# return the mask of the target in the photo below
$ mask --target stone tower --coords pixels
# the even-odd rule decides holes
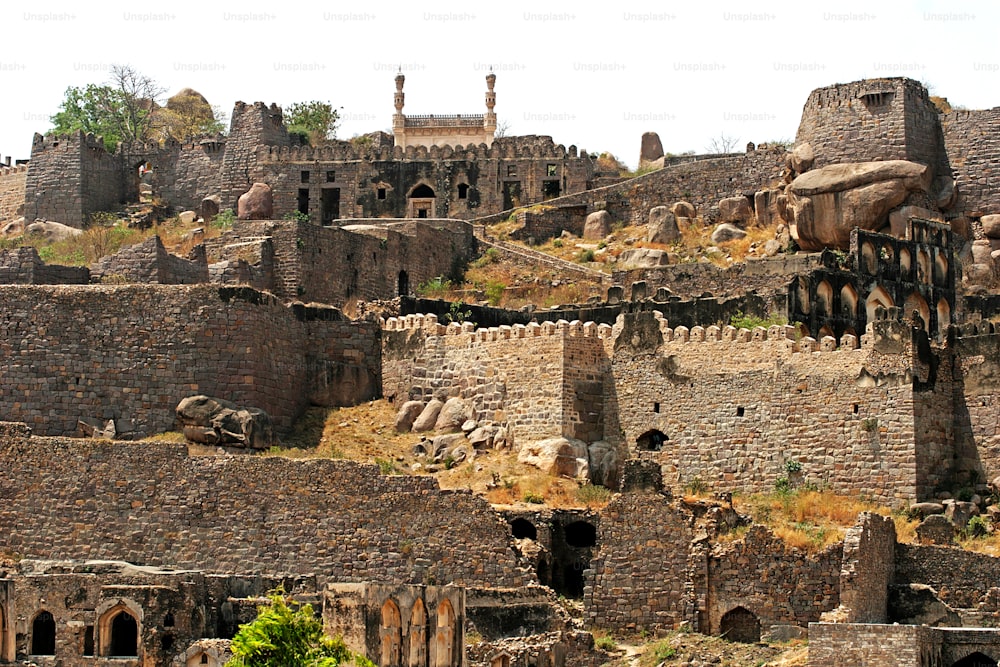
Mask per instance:
[[[488,133],[492,139],[495,135],[497,121],[494,109],[496,102],[496,95],[494,91],[496,77],[491,68],[490,73],[486,76],[486,80],[488,89],[486,93],[486,102],[487,112],[484,118],[484,131]]]
[[[403,87],[405,78],[401,71],[395,76],[396,90],[394,97],[395,113],[393,117],[393,127],[394,145],[404,148],[411,146],[461,146],[466,147],[484,144],[488,147],[492,146],[497,123],[494,111],[495,101],[494,85],[496,77],[492,70],[487,77],[486,114],[434,114],[405,116],[402,112],[404,101]]]

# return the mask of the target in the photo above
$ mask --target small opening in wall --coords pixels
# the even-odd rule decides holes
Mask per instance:
[[[377,199],[380,200],[385,200],[386,198],[386,189],[384,188],[378,188],[377,191]]]
[[[653,405],[653,412],[655,413],[659,413],[660,411],[660,405],[658,402],[654,402]]]
[[[736,413],[737,417],[743,417],[745,413],[745,408],[742,406],[737,406]]]
[[[336,172],[332,170],[326,172],[326,182],[331,183],[335,181],[336,179]]]
[[[515,165],[508,165],[507,168],[507,176],[510,177],[516,177],[517,175],[517,166]]]
[[[547,176],[552,177],[557,176],[557,164],[547,164]]]
[[[310,172],[308,171],[301,171],[300,174],[300,182],[303,183],[309,183],[310,181]]]
[[[852,410],[854,415],[858,415],[859,413],[859,404],[857,403],[853,403],[852,406]]]
[[[468,184],[462,183],[457,186],[457,194],[459,199],[468,199],[468,191],[469,187]]]

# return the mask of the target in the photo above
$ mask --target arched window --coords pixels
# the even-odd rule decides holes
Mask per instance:
[[[755,643],[760,641],[760,622],[756,615],[741,606],[731,610],[724,615],[720,622],[720,633],[722,637],[730,641],[749,643]]]
[[[402,667],[401,618],[398,606],[390,599],[383,604],[381,611],[380,644],[380,667]]]
[[[854,318],[857,314],[858,294],[856,289],[851,284],[847,284],[841,289],[840,296],[840,310],[843,317]]]
[[[460,183],[457,187],[457,191],[458,199],[467,199],[468,195],[469,185],[465,183]]]
[[[512,534],[512,536],[517,539],[526,539],[537,540],[537,530],[534,524],[529,520],[522,518],[517,518],[510,522]]]
[[[877,258],[874,247],[870,242],[863,242],[861,249],[861,262],[863,271],[868,274],[875,275],[877,271]]]
[[[564,526],[565,541],[569,546],[577,548],[584,548],[596,546],[596,529],[594,525],[586,521],[575,521]]]
[[[664,433],[656,429],[652,429],[644,433],[637,438],[636,443],[637,449],[641,451],[661,451],[663,446],[669,439]]]
[[[449,600],[444,600],[438,606],[437,613],[435,643],[435,656],[434,667],[453,667],[454,663],[456,635],[454,610]]]
[[[409,667],[425,667],[427,663],[427,615],[426,608],[422,600],[418,598],[414,603],[411,613],[409,637]]]
[[[929,333],[930,315],[930,309],[925,299],[918,292],[912,292],[906,299],[904,303],[904,316],[906,321],[910,321],[910,318],[916,313],[925,332]]]
[[[919,249],[917,255],[917,282],[925,284],[931,284],[932,280],[932,273],[930,256],[925,249]]]
[[[935,285],[942,286],[947,286],[948,280],[948,274],[949,266],[946,254],[943,250],[938,250],[935,254],[933,269],[933,281]]]
[[[109,626],[111,634],[107,644],[108,650],[104,655],[118,657],[136,657],[138,653],[138,625],[134,617],[125,610],[120,610],[112,619]]]
[[[56,628],[54,618],[50,612],[46,611],[42,611],[35,618],[32,624],[31,649],[31,655],[55,655],[55,646]]]
[[[433,198],[436,196],[433,189],[429,186],[425,184],[420,184],[411,191],[410,198]]]
[[[828,281],[824,280],[817,285],[816,292],[816,306],[817,314],[822,317],[828,317],[832,315],[833,293],[832,287]]]

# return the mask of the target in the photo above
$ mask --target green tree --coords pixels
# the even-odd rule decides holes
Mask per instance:
[[[307,138],[311,145],[318,145],[336,137],[336,133],[339,120],[339,110],[334,108],[329,102],[323,102],[315,101],[293,103],[284,110],[284,120],[287,128],[290,133],[302,135]]]
[[[119,142],[142,142],[152,139],[158,118],[154,112],[159,106],[159,100],[165,91],[155,81],[127,65],[116,65],[111,66],[109,81],[103,85],[90,84],[83,88],[71,87],[67,89],[59,111],[51,117],[53,133],[64,134],[82,130],[103,136],[106,149],[113,151]]]
[[[163,139],[170,137],[183,142],[204,135],[214,135],[225,131],[225,127],[223,123],[224,115],[218,108],[211,105],[200,93],[189,88],[185,88],[168,99],[164,108],[157,109],[155,113],[159,118],[157,124],[162,130],[161,135]]]
[[[300,605],[285,598],[282,590],[278,589],[268,596],[269,603],[259,606],[257,619],[241,627],[230,643],[233,657],[225,667],[337,667],[341,665],[355,665],[359,667],[374,667],[373,663],[363,656],[353,653],[340,638],[333,639],[324,635],[321,621],[315,615],[310,604]]]

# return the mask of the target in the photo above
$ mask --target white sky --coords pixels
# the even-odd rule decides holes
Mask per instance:
[[[236,100],[288,103],[319,98],[344,109],[340,138],[391,127],[395,72],[401,64],[407,77],[405,113],[482,113],[489,66],[497,73],[497,115],[513,134],[549,134],[559,143],[593,151],[609,151],[635,167],[643,131],[657,131],[667,152],[702,151],[721,134],[738,139],[738,145],[794,138],[803,104],[812,88],[869,77],[906,76],[923,81],[954,104],[977,110],[1000,105],[1000,49],[997,45],[1000,5],[993,0],[958,2],[920,0],[892,5],[854,0],[831,3],[770,1],[750,10],[750,2],[577,2],[537,1],[419,3],[415,2],[254,2],[139,2],[104,8],[57,0],[3,4],[0,10],[0,155],[28,158],[33,132],[46,132],[67,87],[106,82],[109,64],[129,64],[160,82],[172,94],[184,87],[193,87],[229,114]]]

